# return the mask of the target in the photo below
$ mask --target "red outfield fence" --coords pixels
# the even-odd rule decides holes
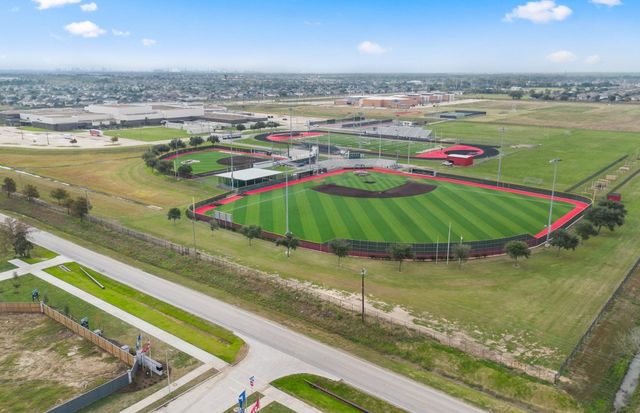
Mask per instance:
[[[546,243],[546,230],[533,236],[529,234],[521,234],[510,237],[489,240],[469,241],[461,243],[470,247],[470,257],[483,257],[503,254],[505,245],[509,242],[514,240],[526,242],[530,247],[535,247]],[[524,192],[546,197],[551,197],[551,191],[517,184],[503,183],[498,184],[494,181],[442,173],[438,173],[436,179],[461,181],[482,186],[488,186],[512,192]],[[349,240],[351,247],[349,255],[382,259],[389,259],[389,249],[395,243],[363,240]],[[416,260],[447,260],[447,248],[460,243],[456,242],[449,244],[445,243],[406,243],[411,246]],[[202,221],[209,222],[215,219],[222,228],[237,230],[241,228],[240,224],[228,222],[203,214],[207,211],[213,209],[232,193],[228,192],[224,194],[203,200],[195,204],[195,219]],[[553,231],[563,228],[568,228],[580,219],[590,207],[592,200],[580,195],[555,191],[554,199],[572,200],[587,206],[581,210],[566,216],[554,223],[552,227]],[[330,253],[329,242],[321,243],[304,240],[300,240],[299,247]],[[266,187],[284,185],[279,180],[254,186],[242,188],[241,194],[250,194]],[[261,238],[274,241],[282,237],[282,235],[262,230]],[[418,169],[413,169],[411,173],[436,177],[435,171]],[[194,215],[191,205],[187,211],[189,217],[193,219]],[[400,173],[388,169],[387,173]],[[451,259],[451,248],[449,248],[449,258]],[[339,171],[332,171],[329,173],[342,173]]]

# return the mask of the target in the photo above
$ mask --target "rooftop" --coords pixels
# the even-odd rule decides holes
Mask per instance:
[[[239,181],[248,181],[274,176],[279,174],[282,172],[270,170],[258,168],[249,168],[246,169],[218,174],[216,176],[223,178],[233,179]]]

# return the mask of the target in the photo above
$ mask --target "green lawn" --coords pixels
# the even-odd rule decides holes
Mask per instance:
[[[631,155],[630,160],[634,158],[640,146],[640,133],[557,128],[462,121],[439,124],[434,126],[438,136],[467,143],[482,143],[492,145],[500,145],[500,128],[505,127],[504,151],[505,155],[502,162],[502,177],[505,182],[524,183],[526,178],[541,179],[540,187],[550,188],[553,180],[553,170],[548,160],[558,157],[563,160],[558,166],[557,181],[559,190],[564,190],[580,181],[624,155]],[[497,179],[498,159],[494,158],[466,168],[456,168],[454,173],[493,179]],[[532,148],[513,147],[516,145],[532,145]],[[450,170],[436,164],[432,166],[445,170]],[[585,188],[578,188],[578,192]]]
[[[72,271],[68,273],[59,267],[53,267],[46,270],[50,274],[134,315],[230,363],[234,361],[240,350],[244,345],[243,341],[228,331],[180,309],[112,280],[105,276],[85,268],[85,270],[98,280],[106,289],[101,289],[82,272],[79,265],[75,263],[65,265]]]
[[[29,126],[20,126],[19,129],[24,131],[35,132],[53,132],[49,129],[41,128]]]
[[[260,410],[261,413],[295,413],[295,411],[290,409],[287,407],[277,402],[273,402],[262,408]]]
[[[8,271],[13,269],[17,268],[17,267],[10,263],[6,261],[0,261],[0,272]],[[11,259],[10,257],[9,259]]]
[[[19,258],[23,261],[30,264],[35,264],[40,262],[49,260],[59,255],[54,252],[50,251],[38,245],[36,245],[30,254],[30,258]]]
[[[185,130],[172,129],[163,127],[143,127],[141,128],[122,129],[114,130],[108,130],[104,132],[108,136],[116,136],[123,138],[148,142],[151,142],[176,138],[182,138],[190,136]]]
[[[549,201],[545,199],[475,187],[462,184],[417,178],[417,182],[438,185],[434,191],[422,195],[390,198],[360,198],[331,195],[312,190],[316,186],[327,183],[373,191],[382,191],[407,183],[409,177],[383,173],[372,173],[368,176],[376,183],[366,183],[364,178],[347,171],[339,175],[335,175],[294,185],[289,188],[290,230],[301,239],[318,242],[325,242],[335,238],[378,241],[414,243],[447,242],[449,223],[452,229],[452,240],[459,240],[461,236],[467,241],[486,240],[522,234],[536,234],[544,229],[548,215]],[[277,189],[248,196],[223,206],[218,210],[232,213],[234,222],[244,225],[258,224],[267,231],[285,234],[285,189]],[[568,203],[556,202],[554,209],[554,219],[558,219],[574,207]]]
[[[297,374],[278,379],[271,383],[273,386],[315,407],[324,412],[331,413],[358,413],[360,410],[309,385],[306,381],[311,382],[374,413],[401,413],[405,411],[398,408],[368,394],[360,391],[340,381],[336,382],[325,378],[309,374]]]

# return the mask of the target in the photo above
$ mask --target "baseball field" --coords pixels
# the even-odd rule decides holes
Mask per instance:
[[[339,171],[294,182],[289,187],[289,230],[302,239],[315,242],[325,242],[335,238],[345,238],[361,240],[414,243],[446,242],[451,224],[452,239],[468,241],[488,240],[524,234],[539,235],[544,232],[548,217],[550,200],[546,196],[494,188],[460,181],[389,172],[378,170],[374,172]],[[220,206],[217,210],[232,214],[234,222],[243,225],[260,224],[264,230],[280,234],[286,233],[285,199],[287,190],[281,185],[246,192],[246,196]],[[585,208],[582,204],[564,199],[556,199],[553,210],[553,222]]]

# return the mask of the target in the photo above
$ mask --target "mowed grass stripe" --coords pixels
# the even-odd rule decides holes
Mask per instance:
[[[495,231],[487,232],[478,227],[474,222],[478,209],[474,206],[470,205],[462,198],[455,195],[455,191],[447,190],[439,191],[439,197],[451,210],[452,221],[457,223],[458,230],[465,238],[472,239],[485,239],[494,238]]]
[[[426,223],[422,225],[429,225],[432,230],[430,233],[433,242],[438,239],[439,234],[441,239],[448,234],[448,225],[450,217],[442,208],[438,208],[435,202],[437,199],[433,193],[426,197],[413,197],[409,199],[417,212],[419,223]]]
[[[295,195],[298,199],[298,207],[297,212],[301,221],[300,228],[300,233],[293,233],[297,236],[306,239],[320,239],[322,238],[320,230],[326,217],[321,211],[310,202],[314,191],[308,190]]]
[[[469,222],[472,222],[473,228],[468,229],[476,233],[478,238],[486,237],[490,237],[497,233],[497,231],[505,232],[509,230],[507,225],[495,220],[496,216],[495,212],[486,207],[483,203],[484,199],[474,197],[470,194],[462,192],[457,192],[453,186],[450,185],[443,189],[443,197],[451,202],[455,205],[456,212],[469,218]],[[482,208],[476,204],[481,203]]]
[[[326,215],[327,220],[325,225],[323,225],[323,239],[331,239],[337,237],[351,238],[350,226],[346,223],[344,221],[341,215],[335,206],[332,196],[315,192],[319,202],[319,209],[322,209]]]
[[[419,214],[415,210],[411,208],[406,198],[391,198],[390,203],[393,207],[400,222],[403,222],[404,226],[411,235],[413,240],[426,239],[424,240],[430,239],[428,232],[423,230],[423,226],[416,225],[419,219]]]
[[[381,214],[383,219],[388,221],[390,226],[394,228],[394,232],[398,236],[394,239],[386,239],[386,241],[405,242],[414,242],[415,238],[413,238],[411,231],[403,221],[402,218],[407,218],[398,216],[397,210],[393,202],[389,202],[392,198],[388,199],[377,199],[373,200],[372,205],[373,206],[378,209]]]
[[[380,234],[380,238],[369,237],[364,240],[381,241],[381,242],[388,241],[395,241],[402,240],[402,234],[400,234],[395,230],[399,228],[393,226],[382,213],[381,209],[375,205],[371,204],[360,203],[360,207],[372,223],[377,232]]]
[[[351,199],[344,197],[335,197],[334,202],[336,206],[341,212],[343,214],[346,221],[351,223],[350,228],[352,239],[366,239],[372,236],[377,236],[373,234],[374,230],[373,224],[363,215],[359,215],[353,210],[357,210],[357,206],[359,203],[357,199]]]
[[[498,204],[492,202],[493,198],[489,196],[479,197],[477,192],[473,191],[458,191],[453,188],[450,192],[453,196],[458,198],[466,205],[473,207],[474,222],[479,226],[483,227],[486,233],[491,234],[491,236],[496,237],[500,234],[516,231],[514,227],[513,218],[511,214],[507,214],[503,207],[506,203],[502,202]]]

